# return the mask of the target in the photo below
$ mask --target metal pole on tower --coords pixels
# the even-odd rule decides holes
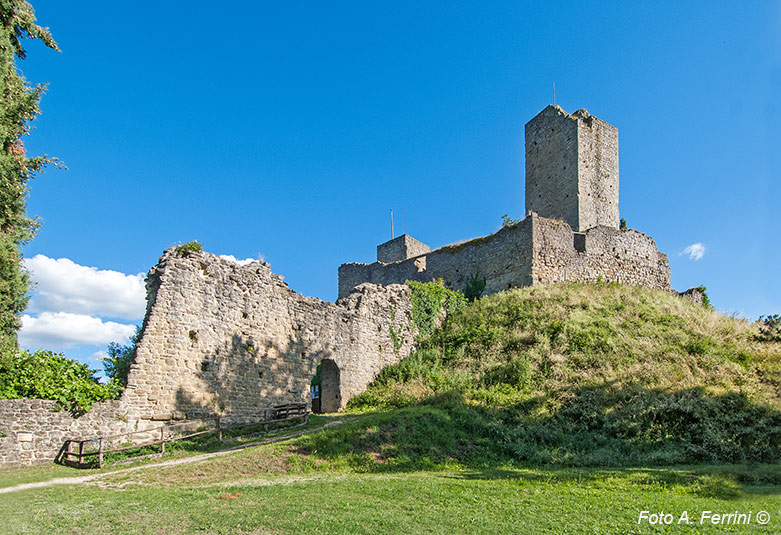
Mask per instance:
[[[393,217],[393,211],[391,208],[390,213],[391,232],[391,238],[392,240],[395,236],[394,232]]]
[[[556,97],[555,82],[553,82],[553,105],[557,104],[556,103]]]

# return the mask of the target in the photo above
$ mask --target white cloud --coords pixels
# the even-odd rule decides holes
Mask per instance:
[[[238,259],[232,255],[219,255],[219,257],[223,259],[237,264],[243,266],[251,263],[260,261],[261,260],[250,258],[242,259]]]
[[[31,279],[35,284],[33,289],[34,293],[29,303],[28,311],[35,313],[58,312],[135,320],[141,319],[145,312],[146,293],[142,274],[132,275],[80,265],[67,258],[53,259],[40,254],[25,260],[25,266],[30,273]]]
[[[706,248],[703,243],[697,242],[685,248],[681,254],[687,254],[691,260],[696,261],[700,260],[706,252]]]
[[[98,362],[102,363],[103,359],[108,358],[108,354],[105,350],[101,350],[96,352],[92,355],[89,358],[90,361]]]
[[[22,316],[22,327],[19,333],[19,342],[22,346],[32,350],[43,348],[51,350],[60,350],[79,345],[107,345],[111,342],[127,344],[130,338],[135,332],[137,326],[108,321],[82,314],[76,314],[64,312],[44,312],[35,317],[26,314]]]

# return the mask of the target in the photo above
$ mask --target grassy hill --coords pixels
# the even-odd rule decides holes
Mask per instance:
[[[582,465],[642,465],[702,462],[772,462],[781,460],[781,342],[760,340],[758,325],[723,315],[664,292],[612,284],[572,284],[518,289],[483,298],[452,314],[411,356],[383,371],[366,392],[350,400],[349,411],[376,412],[356,423],[300,440],[298,451],[311,460],[317,458],[363,470],[418,469],[450,464],[470,466],[503,463]]]
[[[313,417],[301,436],[282,437],[277,441],[186,464],[135,466],[123,472],[105,467],[97,484],[42,487],[5,494],[0,503],[5,532],[12,533],[102,533],[420,533],[664,533],[671,527],[639,521],[642,510],[691,513],[692,526],[676,528],[698,533],[722,532],[730,527],[700,521],[700,512],[768,512],[770,526],[757,521],[735,528],[742,533],[777,533],[781,484],[781,341],[762,341],[759,327],[660,292],[614,285],[571,285],[521,289],[484,298],[469,305],[440,287],[412,285],[415,319],[428,327],[442,304],[452,312],[444,325],[419,344],[418,352],[383,371],[365,393],[353,399],[345,413]],[[2,470],[0,488],[75,472],[63,466]]]

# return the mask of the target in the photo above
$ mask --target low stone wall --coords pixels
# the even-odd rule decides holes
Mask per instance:
[[[98,403],[87,413],[77,416],[59,408],[57,402],[44,400],[28,399],[0,400],[0,466],[8,467],[53,462],[66,440],[79,437],[109,436],[133,431],[133,424],[128,421],[127,414],[119,400]]]

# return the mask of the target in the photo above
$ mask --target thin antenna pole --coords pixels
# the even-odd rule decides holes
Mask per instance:
[[[391,239],[394,239],[395,237],[393,219],[393,209],[390,209],[390,213],[391,231]]]
[[[556,95],[555,82],[553,82],[553,105],[557,104],[556,103]]]
[[[406,207],[404,207],[403,210],[403,232],[406,236]]]

